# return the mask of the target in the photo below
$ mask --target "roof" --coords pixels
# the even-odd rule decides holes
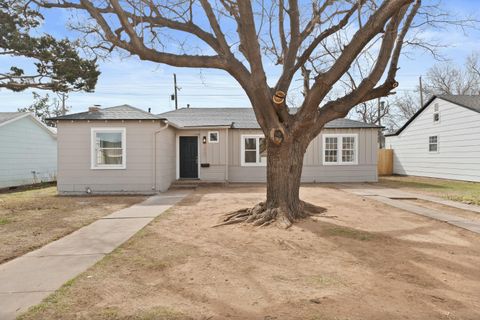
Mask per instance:
[[[182,128],[197,127],[220,127],[224,126],[239,129],[259,129],[260,127],[256,119],[254,112],[252,108],[183,108],[171,111],[160,114],[159,117],[164,118],[178,127]],[[324,128],[380,128],[379,126],[348,119],[336,119],[326,124]]]
[[[47,120],[157,120],[162,118],[155,115],[140,109],[125,104],[123,105],[99,109],[99,111],[93,112],[88,111],[79,113],[72,114],[50,118]]]
[[[389,133],[384,136],[395,136],[399,134],[419,115],[437,98],[450,102],[457,105],[471,110],[480,113],[480,95],[434,95],[399,129],[394,132]]]
[[[9,122],[16,119],[27,115],[26,114],[25,112],[0,112],[0,125],[5,124],[3,123]]]
[[[28,112],[0,112],[0,127],[24,118],[29,117],[40,127],[46,131],[54,138],[56,138],[56,128],[53,128],[49,127],[44,123],[33,115],[32,113]]]

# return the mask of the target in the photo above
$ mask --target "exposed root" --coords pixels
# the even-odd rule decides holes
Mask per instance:
[[[248,223],[256,226],[263,227],[275,223],[280,227],[285,228],[289,228],[295,220],[297,220],[311,216],[311,215],[320,214],[326,211],[326,209],[302,201],[300,204],[299,212],[293,214],[288,212],[282,208],[267,208],[266,203],[262,202],[259,203],[252,208],[245,208],[229,213],[224,216],[223,221],[213,227],[228,225],[239,223]]]

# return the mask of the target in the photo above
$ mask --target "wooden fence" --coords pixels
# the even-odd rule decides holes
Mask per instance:
[[[379,176],[383,176],[392,175],[393,173],[393,149],[379,149],[377,152],[377,166],[378,174]]]

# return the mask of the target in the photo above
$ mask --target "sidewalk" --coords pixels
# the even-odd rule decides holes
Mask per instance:
[[[359,184],[342,184],[337,188],[343,191],[351,193],[381,202],[400,209],[437,220],[480,234],[480,222],[450,214],[446,211],[443,211],[427,208],[403,201],[401,200],[415,199],[419,199],[441,204],[445,206],[480,213],[480,207],[461,203],[443,199],[437,197],[411,193],[406,191],[389,188]]]
[[[6,320],[13,319],[30,307],[39,303],[46,297],[62,286],[66,282],[89,268],[131,237],[155,218],[188,195],[189,191],[179,191],[175,190],[150,197],[146,201],[118,211],[102,218],[56,241],[52,242],[37,250],[33,251],[0,266],[0,320]]]

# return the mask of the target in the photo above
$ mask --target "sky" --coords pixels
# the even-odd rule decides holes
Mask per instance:
[[[123,104],[128,104],[146,110],[150,107],[153,113],[159,113],[174,110],[174,102],[169,98],[173,92],[173,73],[177,75],[179,106],[184,107],[188,104],[192,107],[250,107],[249,101],[241,88],[227,73],[217,70],[177,68],[140,60],[136,56],[122,57],[117,55],[99,63],[101,74],[94,93],[77,92],[69,94],[67,104],[72,107],[71,112],[79,112],[86,111],[89,106],[96,104],[107,107]],[[469,54],[474,51],[480,51],[480,30],[469,30],[465,33],[457,28],[450,27],[445,30],[431,30],[425,36],[439,39],[447,46],[439,51],[452,63],[461,65]],[[406,91],[414,91],[418,83],[418,77],[423,75],[436,61],[428,54],[416,50],[408,57],[402,56],[399,64],[400,69],[396,75],[400,85],[396,91],[400,93]],[[30,90],[19,93],[0,89],[0,111],[15,111],[19,108],[29,106],[32,102],[32,94]],[[71,32],[65,27],[69,16],[65,13],[57,12],[55,14],[47,13],[42,31],[58,37],[71,36]],[[465,15],[471,13],[480,12],[480,0],[445,0],[443,4],[447,10],[455,11],[460,15]],[[21,66],[29,63],[28,59],[20,58],[11,59],[0,56],[0,68],[14,61]],[[276,75],[268,74],[272,79]],[[48,91],[36,91],[43,94]]]

